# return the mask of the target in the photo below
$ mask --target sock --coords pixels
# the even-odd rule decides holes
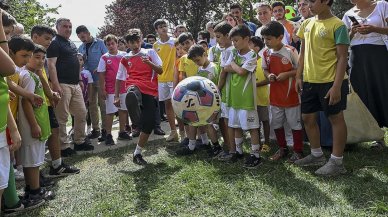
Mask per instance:
[[[303,141],[302,143],[303,138],[303,134],[302,130],[292,130],[293,139],[294,145],[294,152],[302,153],[303,151]]]
[[[193,140],[189,140],[188,148],[191,150],[194,150],[196,146],[196,140],[195,139]]]
[[[139,154],[141,155],[142,151],[142,148],[137,144],[136,148],[133,154],[135,157],[138,153]]]
[[[239,154],[243,154],[242,146],[243,140],[243,138],[235,138],[236,150]]]
[[[58,160],[53,160],[52,163],[53,168],[56,169],[62,164],[62,159],[60,158],[56,159]]]
[[[208,145],[209,144],[209,140],[207,134],[208,133],[205,133],[200,135],[202,142],[202,144]]]
[[[23,172],[23,166],[22,165],[18,165],[16,168],[17,170]]]
[[[283,149],[287,147],[287,144],[285,136],[285,132],[284,128],[274,129],[275,133],[277,142],[280,148],[284,148]]]
[[[9,208],[16,206],[19,201],[19,198],[16,189],[14,173],[14,169],[12,163],[10,167],[8,186],[6,189],[5,188],[3,194],[5,206]]]
[[[40,187],[34,190],[30,189],[29,188],[29,193],[34,195],[39,194],[41,190]]]
[[[331,159],[333,159],[336,163],[337,164],[342,164],[343,162],[343,156],[339,157],[335,156],[336,155],[331,154]]]
[[[324,154],[323,153],[321,148],[317,148],[315,149],[311,149],[311,154],[315,157],[320,157]]]
[[[255,145],[253,144],[251,145],[252,153],[253,155],[258,158],[260,157],[259,153],[260,145],[259,144]]]

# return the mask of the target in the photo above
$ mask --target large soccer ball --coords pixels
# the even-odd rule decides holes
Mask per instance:
[[[220,111],[220,107],[221,99],[219,91],[216,85],[210,80],[206,78],[198,76],[192,76],[181,81],[176,87],[173,92],[172,100],[172,104],[175,114],[187,124],[194,126],[200,126],[209,124],[214,122],[217,118]]]

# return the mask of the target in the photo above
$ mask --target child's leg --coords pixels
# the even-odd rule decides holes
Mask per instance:
[[[52,128],[51,131],[51,136],[47,139],[48,147],[52,162],[57,161],[61,161],[61,149],[59,141],[59,128]],[[60,162],[58,166],[62,163]]]
[[[271,106],[272,122],[271,122],[273,129],[274,129],[277,141],[278,144],[280,149],[284,149],[283,150],[287,148],[287,144],[285,136],[285,131],[284,126],[283,128],[286,119],[285,110],[284,108],[273,106]]]
[[[343,155],[347,137],[347,131],[346,124],[344,118],[343,112],[340,112],[340,113],[333,115],[328,116],[330,122],[332,126],[333,138],[333,148],[332,155],[336,156],[337,157],[342,157]]]
[[[236,150],[239,154],[243,154],[242,144],[243,142],[243,132],[241,128],[238,128],[234,129],[234,138]]]
[[[186,136],[185,127],[183,121],[181,119],[177,118],[178,125],[180,138],[182,141]]]
[[[106,128],[105,128],[107,132],[107,134],[110,134],[111,135],[112,128],[114,116],[114,113],[110,114],[106,114],[105,117]]]
[[[259,130],[258,128],[256,129],[252,129],[250,130],[251,138],[251,142],[252,154],[256,156],[258,158],[259,156],[260,142]]]
[[[221,135],[223,137],[224,145],[224,150],[227,150],[229,147],[229,142],[228,129],[228,125],[227,127],[228,120],[225,118],[220,118],[219,123]]]
[[[269,121],[262,121],[262,123],[264,134],[264,143],[268,145],[270,142],[269,135],[270,137],[270,126]]]
[[[125,127],[128,122],[128,114],[126,110],[119,110],[119,131],[121,132],[125,132]],[[107,123],[107,126],[109,126],[109,123]]]
[[[218,143],[218,138],[216,129],[214,128],[212,124],[209,124],[207,127],[207,133],[209,137],[211,142],[212,142],[213,146],[216,144],[220,145]]]
[[[202,127],[198,127],[198,130],[199,136],[201,139],[203,145],[209,145],[209,140],[207,132],[207,126],[200,126]]]
[[[287,108],[285,109],[285,113],[288,125],[291,127],[292,131],[294,150],[294,152],[298,153],[302,153],[303,151],[303,134],[301,122],[300,118],[301,116],[300,106],[295,106],[297,107]]]
[[[229,153],[231,154],[236,153],[236,149],[235,136],[235,129],[231,127],[228,127],[229,144]]]
[[[39,179],[39,167],[23,167],[23,169],[25,176],[25,183],[27,188],[32,191],[37,190],[40,188]]]
[[[311,149],[319,149],[321,148],[320,143],[320,134],[319,127],[317,123],[317,113],[310,113],[308,114],[302,114],[302,117],[306,132],[310,143]]]

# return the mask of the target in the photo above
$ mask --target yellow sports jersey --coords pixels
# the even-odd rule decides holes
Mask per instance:
[[[47,83],[49,83],[48,80],[48,78],[44,67],[43,66],[42,71],[43,77]],[[45,99],[47,103],[48,106],[52,106],[51,105],[50,101],[46,95],[45,94]]]
[[[192,60],[188,59],[187,54],[185,54],[185,55],[181,57],[179,65],[179,69],[177,69],[181,72],[185,72],[187,77],[189,77],[197,75],[198,69],[199,68]]]
[[[303,79],[305,82],[316,83],[324,83],[333,82],[335,78],[337,64],[336,45],[349,45],[350,41],[347,28],[343,22],[339,18],[335,17],[323,20],[319,20],[314,17],[304,21],[301,26],[297,34],[297,36],[304,40],[305,47],[304,54],[304,66]]]
[[[16,97],[11,101],[10,102],[10,107],[12,114],[16,121],[18,108],[19,96],[16,94],[15,93]],[[18,85],[19,84],[19,80],[20,76],[19,77],[19,72],[16,72],[16,73],[12,75],[7,77],[7,79],[9,79],[14,82],[14,83]]]
[[[174,45],[175,41],[175,39],[174,38],[170,38],[167,42],[161,42],[159,39],[158,41],[154,43],[153,47],[154,49],[158,54],[162,61],[163,74],[159,75],[158,76],[158,81],[161,82],[172,82],[173,80],[174,71],[174,67],[176,55],[176,49]]]
[[[269,89],[268,85],[264,85],[256,88],[257,94],[256,92],[257,100],[257,105],[260,106],[268,106],[269,104]],[[266,80],[263,69],[262,68],[262,58],[259,57],[257,61],[257,65],[255,73],[256,77],[256,83],[258,83]]]

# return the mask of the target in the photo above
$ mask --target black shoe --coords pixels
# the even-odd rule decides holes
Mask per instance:
[[[25,188],[24,200],[25,200],[32,197],[37,199],[38,197],[46,201],[51,200],[53,200],[55,198],[55,194],[51,191],[44,188],[40,187],[40,192],[37,194],[31,194],[31,191],[29,189]]]
[[[196,149],[192,150],[187,146],[186,147],[182,147],[182,148],[176,151],[176,154],[180,156],[185,156],[194,154],[194,153]]]
[[[211,147],[210,143],[206,144],[201,144],[203,143],[198,144],[197,142],[196,147],[198,150],[211,150],[212,147]]]
[[[118,139],[121,140],[132,140],[132,136],[127,132],[125,131],[123,132],[119,132]],[[108,137],[107,138],[108,140]]]
[[[133,128],[132,131],[132,137],[139,137],[140,133],[140,130],[136,128]]]
[[[259,157],[254,156],[256,155],[251,154],[246,160],[244,164],[245,169],[246,168],[253,169],[257,167],[261,164],[261,158]]]
[[[76,154],[76,151],[72,149],[70,147],[63,150],[61,150],[61,157],[69,157]]]
[[[106,140],[107,133],[105,129],[102,129],[101,132],[101,137],[98,138],[98,141],[101,142]]]
[[[221,146],[219,145],[215,145],[217,146],[213,146],[212,149],[211,148],[208,152],[210,157],[217,157],[221,152],[222,154],[223,150]]]
[[[143,158],[141,154],[136,154],[138,155],[133,156],[133,162],[138,165],[146,165],[147,163]]]
[[[38,207],[44,204],[45,202],[45,200],[40,196],[42,195],[38,194],[36,195],[25,195],[25,196],[21,201],[23,205],[25,210],[33,209]]]
[[[69,166],[65,164],[62,161],[62,164],[56,169],[54,169],[51,165],[50,168],[48,177],[55,178],[62,177],[74,174],[79,174],[81,170],[73,166]]]
[[[43,175],[42,171],[40,171],[40,175],[39,180],[40,186],[45,188],[49,188],[55,185],[55,182],[52,180],[48,179],[44,176]]]
[[[129,133],[131,133],[132,129],[130,125],[125,125],[125,131]]]
[[[154,130],[154,134],[159,135],[165,135],[165,133],[160,127],[156,127]]]
[[[185,137],[180,143],[179,145],[182,147],[187,147],[189,143],[189,138]]]
[[[89,139],[94,139],[98,138],[101,134],[99,130],[96,130],[94,128],[88,136]]]
[[[115,144],[115,143],[111,134],[108,134],[106,137],[105,141],[105,145],[110,146],[116,145]]]
[[[89,144],[86,142],[85,142],[81,144],[74,144],[74,150],[77,151],[90,151],[94,150],[94,146]]]

